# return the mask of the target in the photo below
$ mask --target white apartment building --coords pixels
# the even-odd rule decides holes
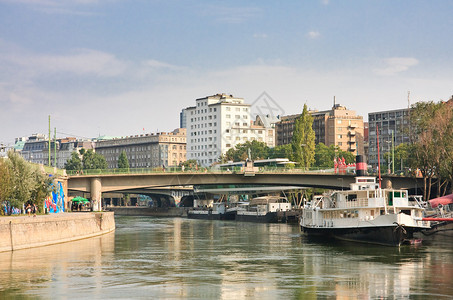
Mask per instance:
[[[203,166],[209,166],[214,163],[219,161],[220,156],[224,154],[236,145],[248,141],[258,140],[265,143],[267,134],[265,126],[255,125],[251,115],[251,105],[244,103],[244,98],[237,98],[232,95],[222,94],[217,94],[209,97],[196,99],[196,106],[186,108],[187,144],[187,160],[195,159]]]

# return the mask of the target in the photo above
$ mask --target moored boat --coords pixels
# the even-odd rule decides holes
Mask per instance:
[[[410,201],[407,190],[381,189],[376,182],[376,177],[356,177],[356,182],[351,184],[351,189],[346,191],[338,191],[315,198],[304,206],[300,221],[301,231],[310,236],[330,237],[343,240],[395,246],[399,246],[404,243],[410,244],[414,239],[414,233],[430,228],[429,222],[422,220],[424,211],[423,203],[418,200]]]
[[[288,201],[286,197],[274,196],[264,196],[260,197],[254,198],[247,202],[238,203],[237,207],[229,209],[228,211],[235,212],[237,221],[258,222],[267,223],[271,223],[286,222],[287,217],[291,214],[291,205]]]
[[[195,206],[187,212],[188,218],[195,219],[218,220],[234,220],[235,214],[226,212],[226,206],[224,202],[214,202],[210,201],[212,202],[207,205],[201,205]],[[196,205],[196,199],[195,202]]]

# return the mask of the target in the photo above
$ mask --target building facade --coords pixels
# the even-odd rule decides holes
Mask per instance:
[[[66,138],[58,139],[55,141],[51,138],[50,145],[50,165],[62,169],[65,167],[66,163],[71,157],[72,152],[77,151],[83,148],[87,150],[94,148],[94,142],[87,140],[79,140],[73,137],[68,137]],[[47,136],[43,134],[35,134],[25,139],[21,138],[16,140],[16,145],[23,144],[19,150],[19,148],[15,149],[25,160],[38,164],[49,165],[49,142]]]
[[[186,161],[186,128],[180,128],[168,133],[163,132],[154,134],[145,134],[100,141],[96,142],[96,153],[103,155],[106,159],[109,168],[118,168],[118,159],[121,153],[125,151],[127,157],[131,168],[144,168],[167,167],[173,167],[177,166],[182,162]]]
[[[249,141],[258,140],[256,141],[266,142],[266,134],[269,134],[264,126],[256,125],[252,118],[250,109],[251,105],[245,103],[243,98],[237,98],[232,95],[222,94],[217,94],[212,96],[196,99],[196,106],[186,108],[187,144],[187,159],[195,159],[203,166],[208,166],[219,161],[219,158],[235,145]]]
[[[377,135],[377,127],[379,131],[380,157],[381,164],[387,164],[390,163],[384,160],[384,153],[392,151],[392,146],[395,147],[403,143],[410,143],[410,138],[409,134],[410,130],[410,108],[402,109],[386,111],[374,112],[368,114],[368,121],[369,133],[368,163],[374,166],[378,166]]]
[[[364,128],[362,116],[357,116],[355,111],[349,110],[345,107],[335,103],[331,110],[323,111],[309,111],[313,119],[313,129],[315,133],[315,144],[323,143],[327,146],[336,145],[342,150],[356,153],[363,154],[363,132]],[[282,145],[291,143],[295,122],[302,114],[293,115],[282,116],[280,122],[276,124],[277,140],[277,145]]]

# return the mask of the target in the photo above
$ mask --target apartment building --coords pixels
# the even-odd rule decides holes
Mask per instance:
[[[269,133],[264,126],[258,125],[253,121],[251,113],[251,105],[244,102],[244,99],[225,94],[217,94],[202,98],[196,99],[196,105],[185,109],[187,132],[187,159],[195,159],[203,166],[208,166],[218,161],[221,155],[238,144],[250,141],[256,140],[264,142],[273,140],[273,133],[269,140]]]
[[[118,159],[120,154],[125,151],[131,168],[140,168],[169,167],[177,166],[182,162],[186,161],[186,128],[180,128],[168,133],[164,132],[149,134],[144,134],[99,141],[96,144],[96,152],[105,157],[109,168],[118,168]]]
[[[388,162],[384,160],[384,153],[392,151],[392,138],[393,140],[393,148],[403,143],[409,143],[410,141],[409,131],[410,127],[410,111],[409,107],[404,109],[391,110],[387,111],[373,112],[368,114],[369,134],[368,163],[376,167],[378,163],[377,138],[377,127],[379,130],[380,156],[381,164],[387,164]]]
[[[336,145],[342,150],[363,154],[363,117],[356,115],[356,112],[338,104],[334,104],[331,110],[321,111],[312,110],[308,112],[313,116],[313,129],[315,133],[315,144],[322,143],[328,146],[332,145]],[[294,129],[295,121],[301,114],[282,116],[280,122],[276,124],[276,131],[277,145],[289,144],[291,142]]]

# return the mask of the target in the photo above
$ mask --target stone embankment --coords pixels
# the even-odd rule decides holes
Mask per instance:
[[[10,217],[0,217],[0,252],[17,250],[67,242],[82,239],[93,237],[111,232],[115,230],[114,212],[106,212],[90,213],[64,213],[47,215]]]

